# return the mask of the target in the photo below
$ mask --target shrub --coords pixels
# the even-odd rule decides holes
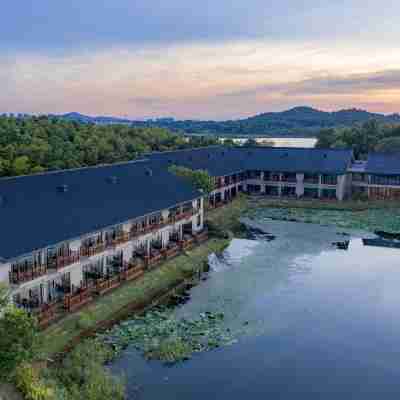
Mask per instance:
[[[146,358],[149,359],[161,360],[168,363],[175,363],[181,361],[187,360],[191,358],[193,351],[192,346],[188,343],[182,340],[183,339],[178,337],[176,338],[169,338],[162,340],[158,347],[151,349],[145,353]]]
[[[37,324],[35,319],[22,310],[10,306],[5,309],[4,316],[0,319],[0,376],[8,377],[14,372],[16,367],[26,361],[31,361],[36,352],[37,346]]]
[[[90,328],[93,324],[94,319],[92,314],[88,312],[82,312],[79,317],[76,323],[77,328],[81,330],[85,330]]]
[[[113,377],[103,365],[110,360],[113,355],[112,349],[97,340],[87,340],[76,347],[65,359],[58,375],[59,382],[64,386],[70,399],[100,400],[110,399],[119,400],[124,400],[124,386],[121,381]]]
[[[45,384],[40,378],[38,373],[31,364],[25,362],[16,368],[15,375],[15,380],[16,386],[21,392],[24,396],[26,400],[55,400],[55,394],[53,389]]]

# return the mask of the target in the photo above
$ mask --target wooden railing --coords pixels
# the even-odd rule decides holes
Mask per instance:
[[[90,290],[87,288],[82,288],[84,289],[80,289],[78,293],[74,294],[69,294],[65,295],[64,300],[64,309],[68,312],[73,312],[80,308],[92,300],[92,296]]]
[[[142,263],[137,259],[133,260],[132,259],[130,263],[124,263],[124,268],[122,272],[121,273],[121,279],[127,281],[135,280],[136,279],[144,274],[144,264]]]
[[[39,326],[44,329],[54,320],[63,316],[63,313],[69,313],[77,310],[93,300],[93,293],[101,296],[118,287],[125,282],[134,280],[144,275],[146,267],[149,268],[153,267],[164,259],[168,259],[177,255],[182,251],[196,243],[200,243],[208,239],[208,234],[207,229],[193,235],[187,234],[183,240],[175,244],[171,242],[170,246],[159,252],[154,252],[151,257],[142,255],[143,262],[139,258],[133,259],[129,262],[124,262],[121,267],[121,272],[111,277],[99,279],[91,286],[86,286],[74,294],[65,294],[62,301],[43,306],[34,312],[38,319]]]
[[[70,255],[57,257],[55,261],[55,265],[56,269],[64,268],[65,267],[73,264],[79,261],[80,259],[80,253],[77,251],[73,251]]]
[[[100,253],[105,251],[106,247],[106,246],[103,242],[102,244],[98,244],[94,246],[88,247],[82,247],[80,251],[80,255],[84,257],[89,257]]]
[[[169,259],[174,257],[180,253],[180,248],[177,242],[176,244],[172,244],[165,248],[162,252],[165,259]]]
[[[196,242],[199,243],[206,242],[204,241],[208,240],[208,230],[206,229],[202,229],[204,230],[198,233],[195,233],[194,236]]]
[[[33,313],[36,314],[36,315],[38,322],[40,328],[43,329],[45,328],[56,318],[57,314],[57,310],[61,303],[57,302],[53,302],[55,303],[41,305],[43,306],[37,311]]]
[[[185,235],[185,236],[180,242],[180,246],[182,250],[186,250],[194,245],[195,241],[195,238],[191,235]]]
[[[119,286],[120,286],[121,282],[121,278],[120,274],[107,278],[104,278],[97,281],[96,283],[95,290],[96,294],[101,295],[102,295]]]
[[[36,266],[33,266],[32,269],[29,269],[25,271],[9,271],[9,280],[10,284],[15,285],[21,284],[22,283],[31,281],[39,277],[46,275],[48,270],[46,265],[40,265]]]

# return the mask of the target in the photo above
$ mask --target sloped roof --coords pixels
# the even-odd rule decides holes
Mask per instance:
[[[400,153],[370,153],[368,157],[367,163],[366,167],[365,172],[369,174],[386,175],[400,175]]]
[[[202,148],[179,150],[175,151],[150,153],[145,155],[146,157],[155,162],[159,162],[165,166],[170,165],[177,165],[186,167],[195,170],[207,170],[211,176],[221,176],[228,175],[245,170],[242,160],[241,155],[232,149],[222,146],[211,146]]]
[[[302,173],[341,174],[345,173],[351,162],[353,154],[351,150],[345,149],[327,149],[305,148],[259,148],[243,148],[243,162],[247,169],[256,169],[268,171],[295,173],[295,172]]]
[[[91,232],[167,208],[200,197],[200,193],[184,180],[169,173],[163,168],[157,168],[149,161],[138,161],[111,165],[41,174],[23,177],[0,179],[0,219],[1,223],[0,258],[9,259],[55,244],[78,237]],[[61,191],[64,184],[67,191]]]
[[[162,153],[152,153],[147,155],[148,158],[170,164],[177,164],[193,169],[204,169],[209,171],[210,175],[215,176],[229,175],[236,172],[253,169],[270,171],[289,172],[302,172],[334,174],[339,174],[344,173],[351,162],[353,153],[352,150],[342,149],[289,148],[267,147],[239,147],[229,148],[221,146],[214,146],[206,148],[186,150]]]

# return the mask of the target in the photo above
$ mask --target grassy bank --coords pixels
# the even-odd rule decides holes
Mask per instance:
[[[227,206],[209,211],[207,211],[206,216],[207,221],[214,227],[215,227],[222,231],[226,231],[231,233],[236,237],[241,237],[243,233],[242,225],[239,220],[243,213],[249,209],[249,197],[244,195],[240,195],[232,203]]]
[[[147,301],[151,302],[151,294],[160,289],[171,285],[177,283],[191,275],[194,271],[198,270],[207,259],[208,255],[213,252],[221,251],[227,245],[227,241],[220,239],[210,239],[209,241],[178,257],[162,264],[158,269],[148,272],[140,280],[127,284],[104,297],[100,297],[94,302],[80,311],[67,317],[50,327],[42,333],[43,351],[44,356],[50,356],[63,350],[68,343],[88,329],[92,328],[103,321],[114,318],[115,314],[128,304],[134,302],[141,303]]]
[[[70,343],[86,331],[100,325],[103,321],[112,320],[118,312],[129,304],[151,302],[151,295],[158,291],[178,283],[200,269],[208,259],[208,254],[221,252],[229,243],[229,239],[221,238],[212,238],[205,243],[173,259],[162,264],[158,269],[148,272],[140,280],[124,285],[108,295],[99,298],[94,302],[77,313],[68,316],[41,333],[43,357],[51,357],[60,352]],[[247,199],[242,197],[226,207],[208,212],[207,218],[225,230],[234,231],[239,228],[238,218],[247,206]]]
[[[275,200],[259,198],[255,198],[250,201],[251,206],[259,209],[263,209],[263,216],[281,220],[292,220],[302,222],[323,224],[324,225],[334,225],[342,228],[355,229],[359,229],[368,231],[381,230],[392,232],[400,232],[400,202],[356,202],[352,201],[336,202],[311,201],[291,200]]]

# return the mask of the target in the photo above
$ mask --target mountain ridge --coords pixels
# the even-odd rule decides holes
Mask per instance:
[[[177,120],[173,118],[163,118],[151,119],[142,121],[124,118],[101,116],[92,117],[75,112],[60,115],[56,117],[85,123],[104,124],[123,124],[144,127],[148,126],[166,128],[172,131],[190,134],[197,134],[236,135],[289,136],[308,137],[312,136],[321,129],[328,128],[347,127],[373,120],[382,123],[400,125],[400,114],[391,114],[387,115],[354,108],[343,109],[329,112],[306,106],[299,106],[280,112],[268,112],[241,119],[236,119],[223,121],[203,120]]]

